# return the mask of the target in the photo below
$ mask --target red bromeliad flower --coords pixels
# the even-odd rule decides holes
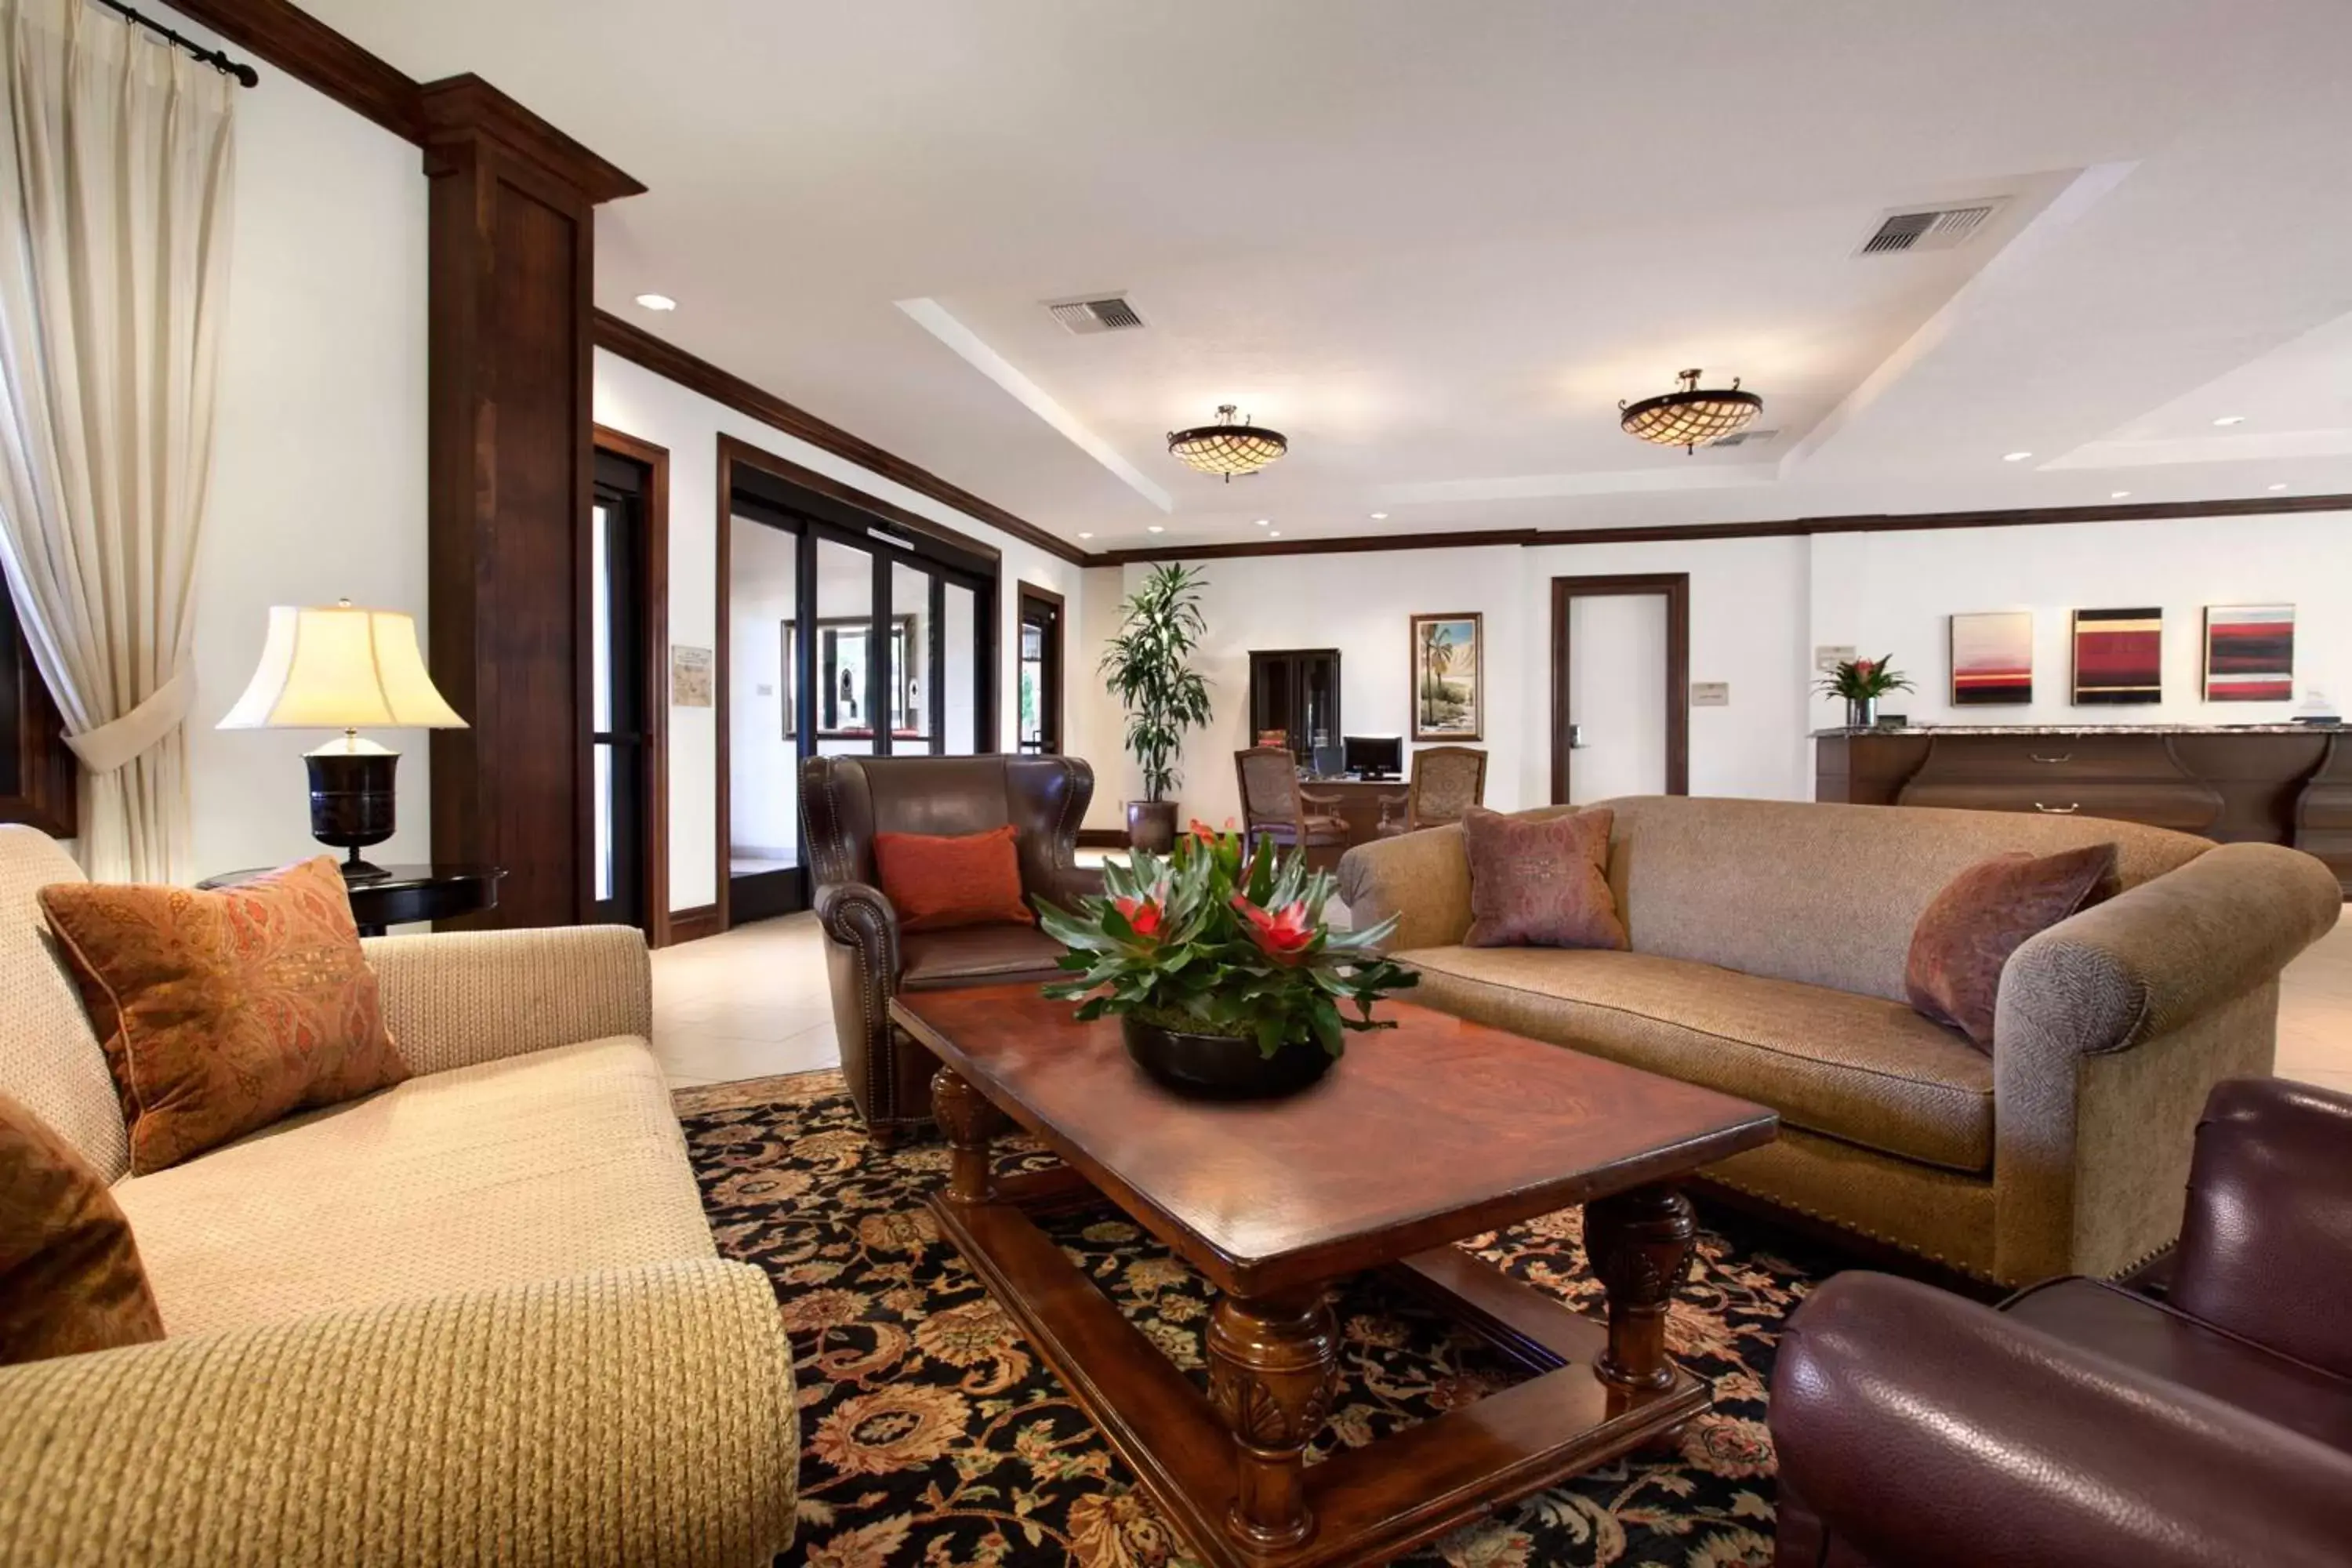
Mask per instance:
[[[1279,962],[1290,962],[1302,955],[1317,935],[1309,922],[1305,901],[1296,901],[1272,913],[1253,904],[1238,894],[1231,900],[1232,906],[1247,922],[1253,939],[1265,953]]]
[[[1867,679],[1876,668],[1875,661],[1868,659],[1856,659],[1853,665],[1853,671],[1859,676]]]
[[[1160,903],[1155,899],[1119,898],[1115,900],[1115,907],[1139,936],[1147,939],[1156,938],[1161,927],[1164,911]]]

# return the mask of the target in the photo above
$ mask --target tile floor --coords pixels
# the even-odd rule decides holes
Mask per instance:
[[[717,937],[665,950],[654,954],[655,1047],[675,1084],[689,1085],[818,1068],[837,1062],[820,932],[812,915],[798,914],[737,929]],[[2352,1092],[2352,917],[2287,970],[2282,997],[2277,1067],[2280,1075]]]

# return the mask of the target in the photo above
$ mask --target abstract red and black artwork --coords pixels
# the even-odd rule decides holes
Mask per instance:
[[[2259,606],[2208,606],[2205,612],[2204,696],[2207,701],[2284,701],[2293,698],[2294,605]]]
[[[2030,611],[1958,614],[1950,616],[1951,701],[1956,706],[2030,704],[2032,700],[2032,617]]]
[[[2074,610],[2073,619],[2074,661],[2074,702],[2078,705],[2140,704],[2161,700],[2161,608]]]

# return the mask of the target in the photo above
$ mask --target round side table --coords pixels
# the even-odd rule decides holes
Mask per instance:
[[[383,936],[390,926],[452,918],[495,907],[502,868],[485,866],[396,865],[385,868],[385,876],[346,884],[352,912],[362,936]],[[202,880],[199,889],[216,889],[246,882],[278,868],[254,868],[229,872]]]

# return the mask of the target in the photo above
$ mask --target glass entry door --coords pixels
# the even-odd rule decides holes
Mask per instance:
[[[656,826],[647,821],[654,756],[646,634],[646,537],[642,475],[635,465],[600,451],[589,537],[590,714],[588,741],[592,816],[589,921],[649,928],[648,837]]]

